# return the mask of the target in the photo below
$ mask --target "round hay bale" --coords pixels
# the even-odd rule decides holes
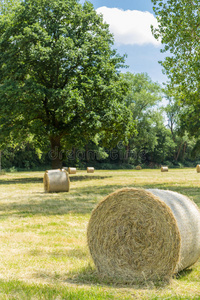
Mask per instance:
[[[90,250],[91,255],[98,270],[102,275],[122,280],[124,282],[134,282],[150,280],[167,280],[175,273],[191,265],[196,262],[200,255],[200,212],[197,206],[190,200],[184,196],[174,192],[154,189],[150,190],[137,189],[133,188],[124,188],[109,195],[99,203],[93,211],[88,225],[87,234],[88,245]]]
[[[200,173],[200,167],[199,163],[196,167],[197,174],[198,173]]]
[[[46,170],[46,172],[51,173],[55,173],[59,171],[61,171],[61,169],[55,169],[51,170]]]
[[[142,168],[142,167],[138,165],[138,167],[137,165],[135,169],[137,170],[141,170]]]
[[[44,188],[45,192],[68,192],[70,188],[70,182],[68,174],[65,170],[61,171],[60,169],[56,170],[47,170],[44,175],[43,181],[44,185]]]
[[[94,167],[87,167],[87,173],[94,173]]]
[[[76,174],[76,168],[69,167],[68,169],[68,173],[71,174]]]
[[[64,167],[63,166],[62,171],[67,171],[68,173],[68,167]]]
[[[161,172],[168,172],[168,167],[166,166],[162,166],[161,168]]]

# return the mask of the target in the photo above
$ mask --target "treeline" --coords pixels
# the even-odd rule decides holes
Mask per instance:
[[[24,142],[5,148],[2,152],[2,168],[10,171],[27,169],[40,170],[47,168],[51,168],[51,161],[59,157],[63,162],[63,166],[74,166],[78,168],[84,168],[90,165],[98,169],[111,169],[134,168],[138,165],[148,168],[158,168],[162,165],[167,165],[170,167],[194,167],[200,158],[200,154],[196,151],[198,140],[190,136],[181,123],[181,110],[176,101],[165,95],[159,84],[152,81],[150,77],[146,74],[133,74],[128,72],[121,75],[130,87],[129,92],[124,99],[125,104],[131,112],[133,120],[135,125],[132,134],[127,141],[119,141],[115,147],[108,148],[103,145],[103,133],[95,136],[95,138],[85,145],[71,144],[71,147],[59,149],[55,152],[49,151],[42,151],[39,147],[34,144],[34,140],[29,139],[29,142]]]
[[[161,39],[164,46],[163,52],[170,50],[170,57],[166,57],[162,65],[169,80],[163,90],[159,84],[152,81],[147,74],[133,74],[120,72],[125,66],[125,57],[118,54],[114,47],[114,38],[102,16],[97,14],[92,4],[87,1],[82,5],[78,0],[68,0],[52,1],[34,0],[6,0],[0,2],[0,136],[1,168],[12,170],[19,169],[37,169],[51,168],[55,169],[70,165],[81,168],[89,165],[99,168],[133,168],[139,164],[144,167],[157,167],[161,165],[176,166],[194,166],[200,158],[200,145],[199,134],[200,122],[199,113],[200,109],[199,100],[199,33],[195,29],[199,14],[198,7],[185,4],[181,6],[174,1],[168,1],[152,0],[154,10],[160,26],[152,31],[156,39]],[[194,18],[194,22],[188,26],[187,21]],[[180,20],[176,15],[177,11],[180,16],[186,16]],[[193,26],[193,34],[187,29]],[[187,35],[187,43],[184,42]]]

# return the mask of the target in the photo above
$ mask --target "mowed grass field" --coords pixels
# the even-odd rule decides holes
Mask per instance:
[[[88,174],[84,171],[79,171],[74,175],[70,175],[71,188],[69,193],[44,193],[43,182],[44,172],[26,172],[10,173],[0,176],[0,299],[53,299],[57,300],[64,299],[142,299],[200,299],[200,260],[189,269],[182,272],[172,279],[171,284],[158,286],[153,283],[145,283],[141,286],[116,284],[101,277],[96,271],[88,250],[86,236],[87,226],[92,210],[102,198],[117,189],[124,187],[135,187],[169,189],[186,195],[192,199],[200,206],[200,176],[195,169],[170,169],[168,173],[163,173],[159,170],[143,170],[97,171],[93,174]]]

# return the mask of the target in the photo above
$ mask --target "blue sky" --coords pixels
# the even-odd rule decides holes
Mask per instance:
[[[102,13],[106,22],[110,25],[110,31],[114,34],[115,40],[115,47],[121,55],[127,53],[126,64],[130,67],[125,71],[129,71],[133,73],[147,72],[153,81],[157,81],[161,84],[167,80],[166,76],[162,72],[162,68],[158,61],[164,59],[165,54],[160,53],[161,46],[160,42],[154,39],[150,31],[150,24],[157,25],[157,21],[153,12],[151,0],[89,0],[94,6],[98,13]],[[84,0],[79,0],[82,4]]]

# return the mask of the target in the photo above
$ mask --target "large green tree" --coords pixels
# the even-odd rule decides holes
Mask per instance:
[[[165,72],[169,79],[168,88],[171,95],[178,99],[180,104],[186,108],[182,116],[182,119],[193,134],[199,135],[200,121],[199,115],[200,113],[200,50],[200,4],[199,0],[152,0],[154,11],[157,17],[159,27],[153,30],[154,36],[164,44],[163,52],[166,52],[167,56],[162,63]]]
[[[95,134],[103,131],[104,143],[116,144],[118,140],[126,138],[132,128],[131,115],[121,100],[127,89],[127,84],[121,79],[119,70],[124,64],[124,58],[119,56],[113,48],[113,37],[109,31],[108,25],[103,22],[103,17],[98,15],[91,4],[87,1],[83,6],[76,0],[28,0],[21,3],[10,18],[0,17],[0,94],[1,114],[0,119],[1,137],[8,138],[10,134],[17,139],[28,134],[34,135],[34,139],[40,144],[50,142],[53,154],[52,167],[57,168],[62,166],[62,158],[59,154],[63,145],[70,144],[80,144],[94,138]]]

